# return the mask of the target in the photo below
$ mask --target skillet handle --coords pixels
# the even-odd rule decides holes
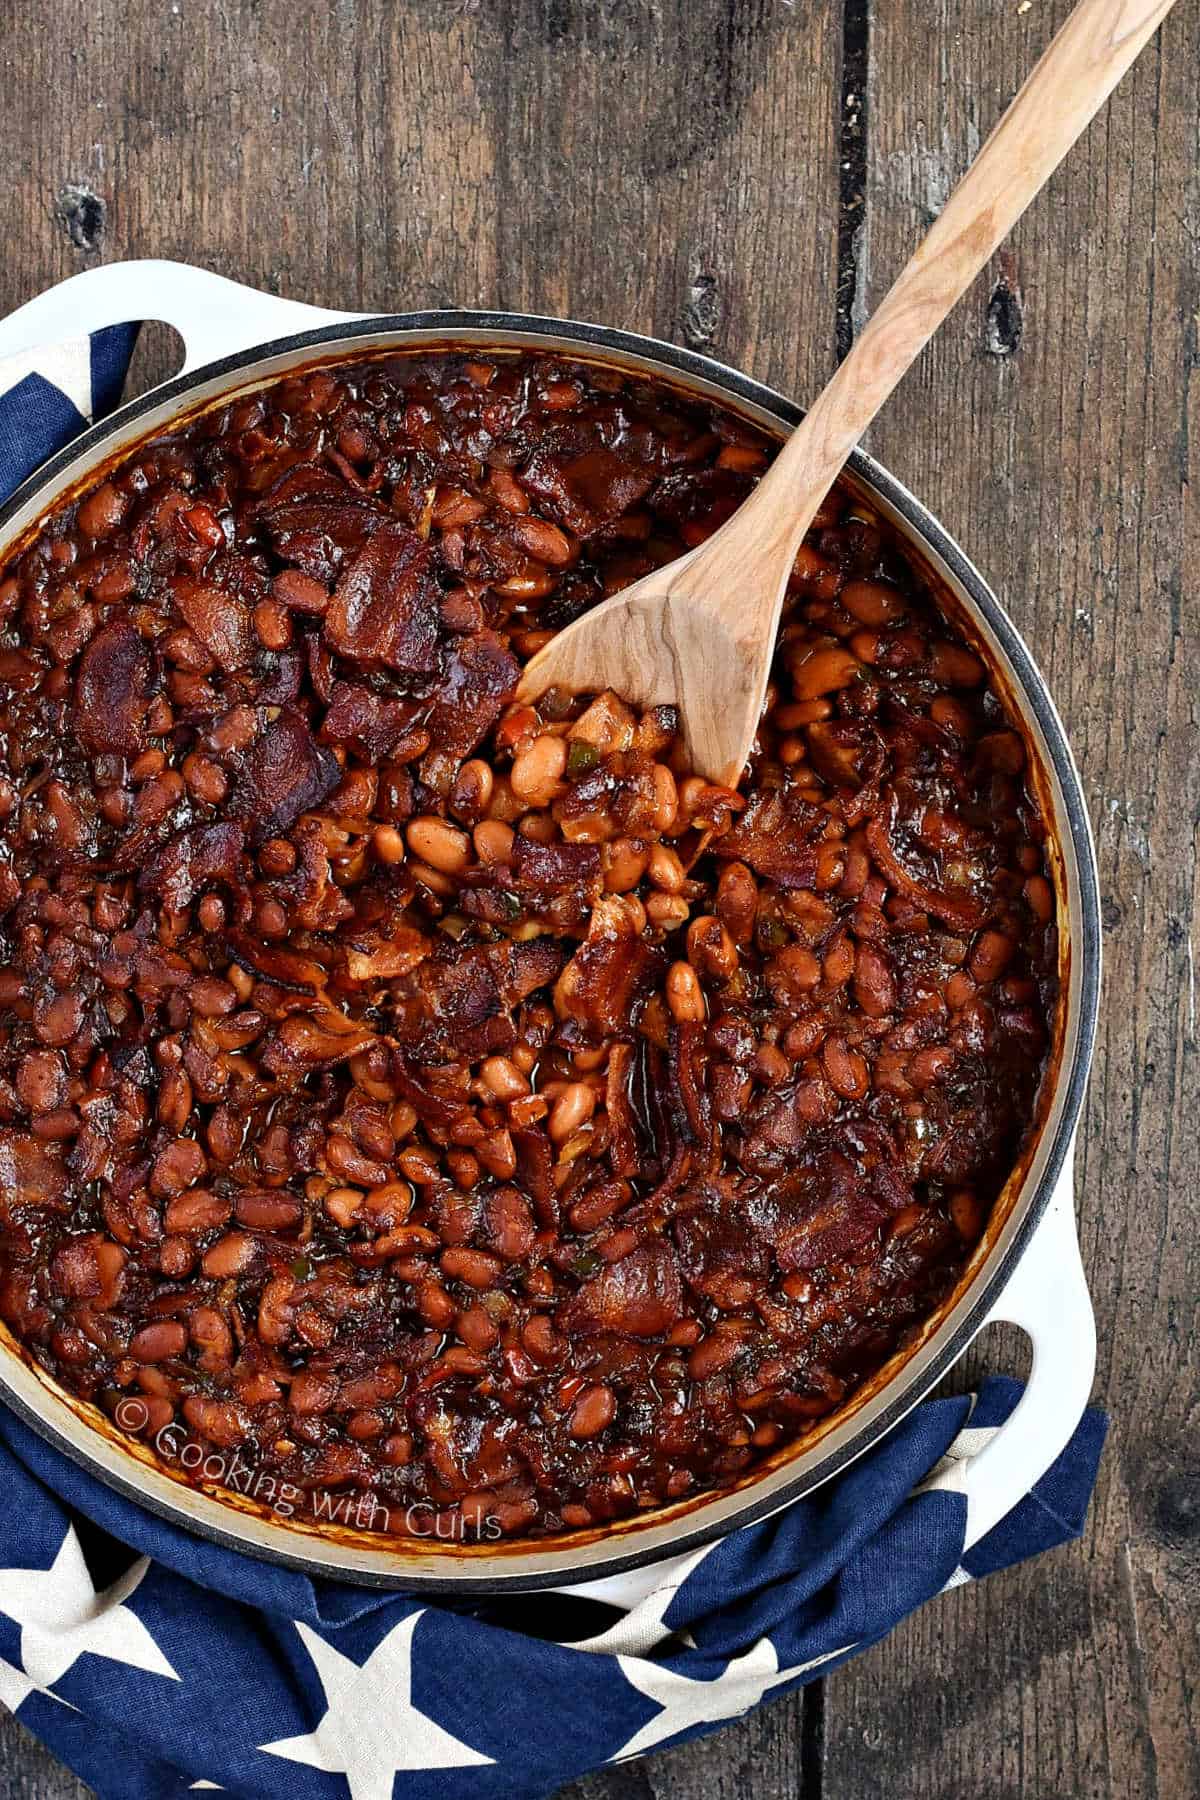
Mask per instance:
[[[1033,1363],[1024,1394],[1009,1417],[974,1455],[948,1460],[915,1491],[941,1489],[965,1494],[967,1502],[964,1553],[986,1535],[1041,1480],[1069,1442],[1088,1402],[1095,1365],[1096,1343],[1094,1316],[1080,1257],[1073,1204],[1073,1145],[1046,1211],[1005,1288],[981,1326],[1001,1322],[1017,1324],[1032,1339]],[[593,1581],[567,1585],[557,1591],[596,1599],[633,1609],[655,1591],[672,1592],[705,1553],[701,1550]]]
[[[34,351],[111,326],[150,318],[164,321],[177,329],[186,347],[181,374],[228,355],[286,335],[364,316],[327,310],[270,295],[185,263],[151,259],[112,263],[81,272],[32,299],[0,322],[0,359]]]
[[[1004,1322],[1017,1325],[1032,1341],[1032,1366],[1025,1390],[1014,1411],[981,1450],[930,1481],[928,1487],[946,1487],[966,1493],[967,1512],[964,1551],[976,1544],[1041,1480],[1069,1442],[1088,1403],[1096,1362],[1095,1320],[1080,1256],[1073,1201],[1073,1153],[1067,1157],[1049,1205],[1032,1239],[985,1324]]]

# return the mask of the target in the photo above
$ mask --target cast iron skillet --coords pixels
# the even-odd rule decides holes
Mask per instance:
[[[1074,1234],[1070,1156],[1093,1047],[1101,972],[1096,864],[1079,778],[1054,704],[1026,645],[981,575],[934,517],[874,460],[856,451],[847,468],[848,485],[891,526],[950,614],[987,660],[992,679],[1022,723],[1051,839],[1062,948],[1062,1002],[1039,1128],[994,1209],[985,1237],[958,1285],[911,1344],[814,1431],[757,1466],[734,1486],[600,1529],[508,1544],[442,1543],[419,1515],[402,1538],[302,1522],[282,1503],[230,1499],[175,1462],[170,1439],[158,1457],[50,1380],[5,1331],[0,1334],[0,1394],[43,1437],[114,1488],[211,1540],[319,1575],[372,1585],[469,1593],[572,1585],[620,1575],[597,1590],[626,1601],[655,1584],[662,1563],[775,1511],[821,1484],[875,1444],[959,1358],[984,1324],[997,1317],[1020,1323],[1034,1340],[1034,1368],[1024,1399],[1005,1427],[962,1471],[970,1543],[985,1533],[1045,1471],[1070,1436],[1087,1399],[1094,1363],[1094,1327]],[[104,326],[151,315],[176,325],[189,349],[182,373],[91,428],[29,479],[0,512],[0,564],[55,505],[145,438],[175,427],[191,414],[307,366],[370,355],[462,347],[489,354],[544,349],[621,369],[719,403],[779,437],[802,416],[792,400],[710,359],[642,336],[582,323],[502,313],[447,311],[365,318],[329,313],[255,292],[182,264],[146,262],[111,265],[73,277],[0,323],[0,358],[19,352],[35,372],[41,348]]]

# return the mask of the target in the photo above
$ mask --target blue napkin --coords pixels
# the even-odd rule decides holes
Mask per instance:
[[[174,1800],[203,1789],[283,1800],[509,1800],[545,1795],[590,1770],[709,1732],[764,1701],[830,1672],[943,1589],[985,1575],[1081,1535],[1106,1429],[1105,1415],[1090,1409],[1054,1468],[990,1535],[964,1555],[966,1504],[954,1471],[1002,1423],[1021,1396],[1019,1383],[991,1378],[976,1397],[924,1401],[869,1456],[786,1512],[698,1551],[633,1611],[553,1594],[506,1600],[436,1601],[308,1578],[197,1539],[105,1487],[0,1407],[0,1700],[105,1800]],[[130,326],[0,367],[0,499],[86,422],[116,405],[136,330]]]

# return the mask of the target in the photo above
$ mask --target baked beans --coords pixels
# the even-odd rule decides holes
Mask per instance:
[[[168,1423],[298,1487],[380,1497],[396,1521],[416,1502],[535,1534],[606,1521],[724,1483],[835,1408],[930,1313],[963,1266],[1033,1122],[1055,998],[1055,904],[1020,731],[885,525],[839,489],[824,506],[796,561],[753,761],[736,790],[708,784],[683,766],[674,709],[633,710],[616,695],[546,694],[535,709],[512,701],[523,658],[602,598],[707,537],[750,492],[773,446],[731,415],[624,376],[545,357],[443,355],[314,370],[237,400],[138,450],[47,522],[0,574],[0,1315],[42,1367],[121,1423],[123,1396],[146,1396],[147,1431]]]

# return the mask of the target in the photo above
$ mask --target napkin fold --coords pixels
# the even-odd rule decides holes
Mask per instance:
[[[1081,1534],[1107,1423],[1091,1409],[1051,1471],[997,1529],[964,1555],[966,1503],[954,1470],[999,1428],[1020,1396],[1020,1383],[993,1377],[976,1396],[924,1401],[876,1449],[802,1502],[699,1551],[632,1611],[557,1593],[449,1602],[313,1579],[198,1539],[112,1491],[0,1408],[0,1480],[8,1502],[0,1516],[0,1700],[105,1800],[173,1800],[204,1787],[273,1800],[507,1800],[546,1795],[585,1772],[709,1732],[772,1697],[827,1673],[888,1633],[900,1619],[939,1593]],[[942,1485],[916,1487],[940,1465]]]

